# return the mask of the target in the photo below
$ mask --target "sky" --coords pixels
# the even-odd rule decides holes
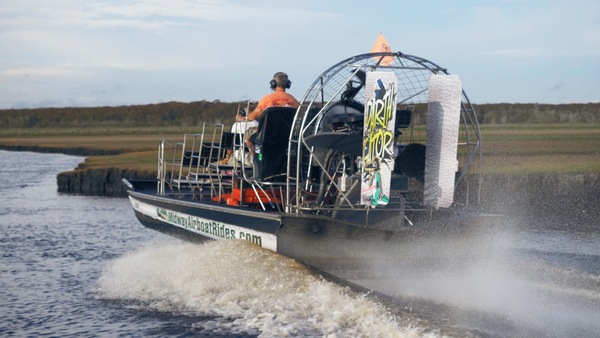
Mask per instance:
[[[600,0],[441,0],[434,1],[394,0],[365,1],[343,0],[4,0],[0,2],[0,109],[20,108],[109,106],[158,103],[171,101],[188,102],[203,100],[233,102],[259,99],[269,92],[269,82],[275,72],[286,71],[292,82],[291,93],[300,98],[322,71],[348,57],[369,52],[381,31],[393,50],[427,59],[460,76],[465,91],[472,103],[575,103],[600,102]]]

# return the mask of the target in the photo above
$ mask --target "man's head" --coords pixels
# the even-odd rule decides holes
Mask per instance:
[[[273,78],[270,82],[270,86],[273,91],[277,87],[278,87],[286,89],[291,87],[291,82],[288,78],[287,74],[282,72],[278,72],[274,74]]]

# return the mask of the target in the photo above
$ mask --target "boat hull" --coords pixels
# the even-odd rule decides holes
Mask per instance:
[[[245,240],[325,272],[337,275],[342,271],[363,271],[370,268],[375,264],[391,264],[395,266],[408,262],[412,265],[437,263],[442,262],[451,250],[454,260],[459,250],[465,259],[476,258],[482,246],[488,245],[494,230],[488,219],[483,222],[479,214],[448,214],[417,224],[391,224],[387,227],[365,226],[316,215],[301,215],[261,211],[248,208],[232,207],[209,202],[189,201],[130,190],[129,197],[138,220],[147,227],[187,241],[198,242],[209,240],[232,239]]]
[[[223,239],[236,239],[247,240],[267,249],[277,252],[277,244],[276,233],[281,224],[280,216],[274,215],[270,216],[237,208],[209,203],[193,202],[135,192],[129,192],[129,198],[138,219],[144,226],[186,240],[196,242],[212,239],[216,240]]]

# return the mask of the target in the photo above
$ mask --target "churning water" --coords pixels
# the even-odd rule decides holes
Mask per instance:
[[[497,235],[493,243],[474,264],[381,266],[374,262],[372,272],[352,277],[351,282],[377,289],[381,294],[366,293],[341,281],[325,278],[292,260],[238,241],[209,242],[202,245],[188,244],[144,228],[137,221],[126,199],[65,195],[56,193],[56,173],[75,167],[83,158],[63,155],[0,151],[0,337],[23,336],[266,336],[408,337],[427,336],[600,336],[600,231],[596,225],[573,227],[514,227]]]

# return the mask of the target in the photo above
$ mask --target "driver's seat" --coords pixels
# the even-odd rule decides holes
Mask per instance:
[[[269,107],[263,111],[258,121],[259,123],[257,131],[249,138],[254,146],[253,171],[253,178],[258,181],[281,182],[285,181],[287,172],[287,153],[289,138],[294,117],[296,112],[296,108],[288,107]]]

